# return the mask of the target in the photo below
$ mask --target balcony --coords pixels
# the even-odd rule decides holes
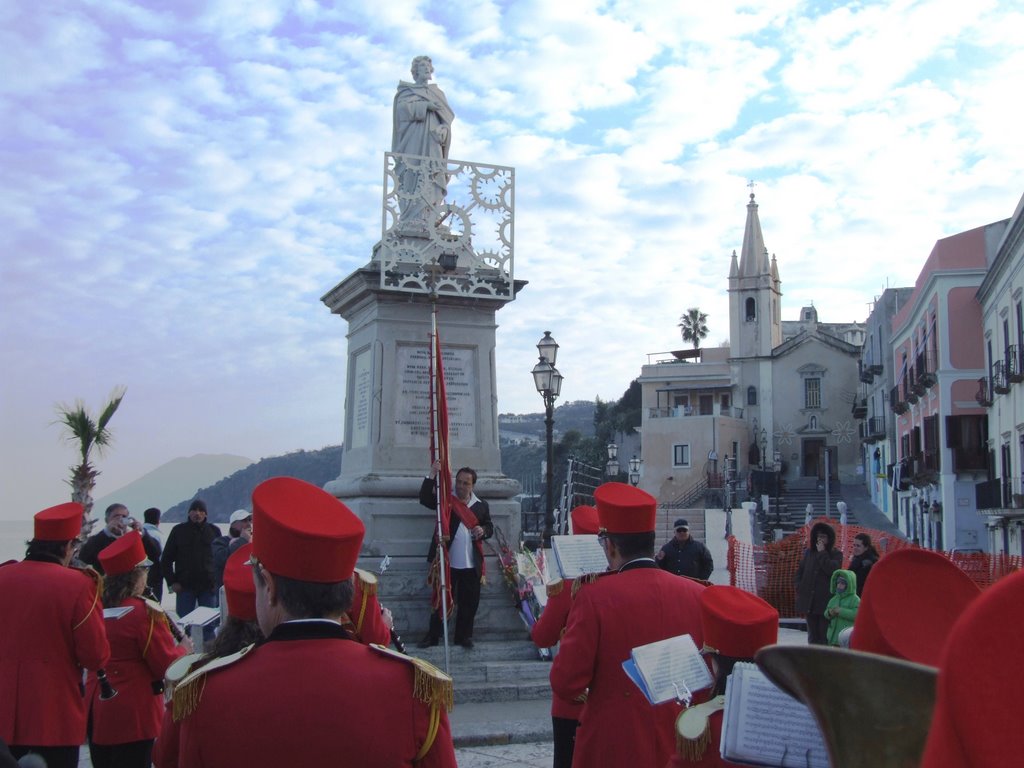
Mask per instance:
[[[874,375],[869,366],[860,365],[859,376],[859,380],[863,383],[869,384],[873,383]]]
[[[979,513],[989,515],[1024,514],[1024,496],[1021,492],[1021,478],[996,478],[975,484],[976,508]]]
[[[1007,394],[1010,390],[1010,384],[1007,375],[1007,367],[1005,361],[998,360],[993,363],[991,371],[992,375],[992,389],[994,393],[1001,394]]]
[[[936,368],[934,356],[934,351],[926,349],[920,352],[917,357],[915,369],[917,373],[917,378],[915,384],[921,385],[919,394],[923,395],[926,390],[929,389],[937,383]]]
[[[867,403],[866,398],[861,398],[854,401],[852,410],[852,414],[855,419],[864,419],[867,414]]]
[[[907,413],[908,405],[901,396],[899,386],[891,388],[889,399],[891,409],[894,413],[899,414]]]
[[[1024,381],[1024,370],[1022,370],[1022,361],[1020,357],[1017,345],[1011,345],[1006,348],[1006,361],[1007,377],[1010,383],[1019,383]]]
[[[883,417],[872,417],[867,422],[869,438],[873,440],[881,440],[885,438],[886,434],[885,425],[885,421]]]
[[[979,405],[983,407],[990,407],[993,402],[993,396],[989,384],[988,377],[982,377],[978,379],[979,388],[977,392],[975,398]]]
[[[868,366],[868,370],[875,375],[881,375],[884,371],[884,366],[879,363]]]

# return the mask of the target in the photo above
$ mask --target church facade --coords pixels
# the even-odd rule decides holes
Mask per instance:
[[[782,321],[782,283],[777,262],[764,245],[757,204],[752,194],[748,203],[741,251],[732,254],[728,276],[730,347],[671,353],[644,366],[639,379],[643,393],[642,447],[645,471],[640,485],[662,502],[692,503],[731,469],[742,482],[752,468],[779,469],[786,483],[822,484],[827,480],[860,483],[859,438],[852,411],[858,388],[858,363],[866,327],[858,323],[822,323],[814,306],[801,307],[797,320]]]

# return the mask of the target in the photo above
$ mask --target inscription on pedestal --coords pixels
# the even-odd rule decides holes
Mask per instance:
[[[354,356],[353,361],[353,375],[352,431],[350,445],[354,448],[368,447],[369,442],[371,404],[372,374],[371,366],[372,362],[371,350],[367,349]]]
[[[394,431],[396,446],[426,446],[429,439],[430,397],[430,370],[429,347],[425,345],[399,345],[396,352],[396,371],[398,376]],[[476,416],[477,412],[477,378],[473,350],[456,348],[442,348],[449,421],[449,439],[452,446],[471,447],[477,444]]]

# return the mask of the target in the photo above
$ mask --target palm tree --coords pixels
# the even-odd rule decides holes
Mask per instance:
[[[681,329],[682,339],[687,342],[691,342],[695,350],[699,348],[701,340],[707,337],[709,331],[707,325],[707,314],[701,311],[696,307],[688,309],[680,318],[679,326]]]
[[[78,443],[82,463],[71,467],[71,478],[68,482],[72,489],[72,501],[81,503],[84,508],[82,537],[88,535],[94,522],[90,517],[93,501],[91,494],[99,472],[92,464],[90,460],[93,449],[99,454],[112,442],[112,434],[108,427],[108,423],[119,406],[126,392],[126,388],[120,387],[114,389],[98,418],[95,421],[82,400],[77,400],[73,406],[57,404],[58,423],[64,427],[66,440]]]

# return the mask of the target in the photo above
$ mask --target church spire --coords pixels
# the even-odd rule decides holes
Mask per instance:
[[[769,265],[758,214],[758,205],[754,202],[755,195],[751,191],[750,200],[747,206],[747,215],[739,266],[739,275],[744,276],[757,276],[769,273]]]

